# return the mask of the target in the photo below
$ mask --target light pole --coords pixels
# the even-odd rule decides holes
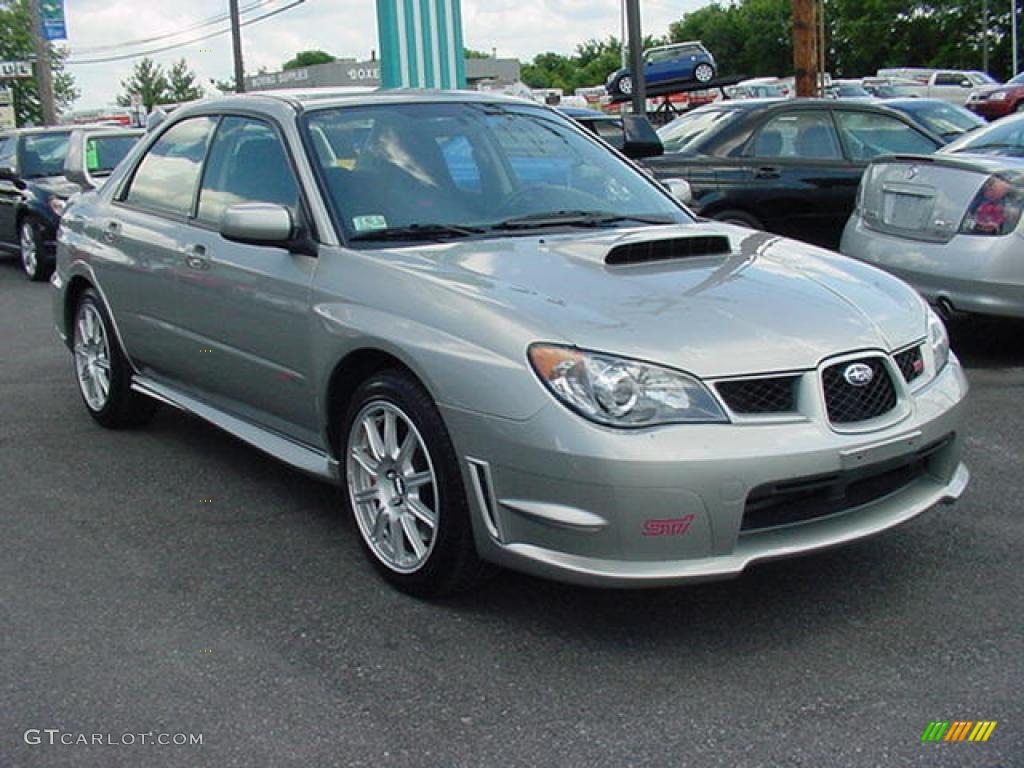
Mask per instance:
[[[245,92],[244,71],[241,42],[240,28],[239,7],[238,0],[229,0],[229,6],[231,21],[231,31],[233,52],[235,83],[236,94]]]
[[[643,43],[639,0],[626,0],[630,54],[629,58],[632,81],[632,109],[634,114],[641,115],[646,115],[646,89],[642,47]]]
[[[1011,35],[1012,57],[1012,66],[1011,77],[1017,76],[1018,68],[1018,47],[1017,8],[1017,0],[1011,0]]]

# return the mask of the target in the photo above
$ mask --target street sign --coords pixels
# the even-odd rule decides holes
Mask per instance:
[[[0,80],[17,79],[29,79],[33,78],[33,71],[31,63],[27,61],[0,61]]]
[[[381,53],[381,78],[383,87],[442,88],[464,88],[466,83],[460,0],[377,0],[378,25]]]
[[[64,9],[64,0],[40,0],[40,14],[42,22],[43,36],[50,41],[67,39],[67,33]]]

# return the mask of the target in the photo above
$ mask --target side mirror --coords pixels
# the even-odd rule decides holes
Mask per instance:
[[[623,120],[623,130],[624,138],[622,150],[623,154],[632,159],[660,156],[665,152],[660,139],[645,115],[624,115]]]
[[[967,88],[971,88],[973,84],[972,83],[969,79],[965,79],[960,82],[961,87]]]
[[[18,175],[14,167],[8,166],[0,166],[0,180],[5,180],[13,182],[18,181]]]
[[[663,181],[664,185],[675,198],[681,202],[688,205],[693,201],[692,189],[690,185],[686,180],[679,178],[671,178]]]
[[[219,230],[221,235],[226,239],[244,243],[285,246],[292,240],[295,227],[289,210],[282,206],[264,203],[242,203],[228,207],[223,215]]]

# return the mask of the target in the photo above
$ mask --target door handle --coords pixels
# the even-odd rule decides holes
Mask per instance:
[[[105,229],[102,235],[102,239],[107,243],[113,243],[117,238],[121,230],[121,226],[119,222],[115,220],[108,220],[105,226]]]
[[[185,264],[189,269],[198,270],[205,270],[209,269],[209,260],[204,246],[200,245],[192,245],[183,249],[185,256]]]
[[[780,177],[780,170],[776,167],[761,167],[756,170],[753,177],[760,179],[776,179]]]

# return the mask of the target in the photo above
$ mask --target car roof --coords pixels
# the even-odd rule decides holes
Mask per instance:
[[[948,106],[955,107],[956,105],[941,99],[930,98],[905,97],[885,100],[885,105],[891,108],[899,109],[902,108],[911,108],[935,106]]]
[[[11,129],[0,131],[0,135],[5,137],[14,136],[52,133],[70,132],[75,130],[76,126],[65,125],[67,126],[52,126]]]

